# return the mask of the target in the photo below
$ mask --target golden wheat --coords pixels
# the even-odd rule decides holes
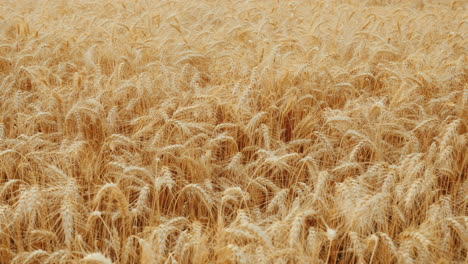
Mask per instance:
[[[340,0],[242,1],[175,0],[171,1],[3,0],[0,9],[0,263],[416,263],[468,263],[468,133],[467,2],[456,0]]]

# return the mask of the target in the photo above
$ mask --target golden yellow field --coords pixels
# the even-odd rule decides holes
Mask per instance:
[[[167,0],[0,0],[0,263],[6,263],[155,263],[468,263],[468,5],[466,1],[392,0],[293,1],[277,0]]]

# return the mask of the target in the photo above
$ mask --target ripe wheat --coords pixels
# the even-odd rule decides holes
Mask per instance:
[[[450,0],[298,0],[284,1],[176,0],[170,1],[2,0],[0,8],[0,263],[433,263],[468,263],[468,90],[466,1]]]

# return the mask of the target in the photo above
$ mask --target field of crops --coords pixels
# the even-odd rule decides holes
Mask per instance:
[[[196,263],[468,263],[468,5],[466,1],[344,0],[340,1],[230,0],[0,0],[0,263],[97,263],[104,264],[147,263],[151,264]]]

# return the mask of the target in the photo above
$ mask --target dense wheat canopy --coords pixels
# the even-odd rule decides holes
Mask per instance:
[[[279,1],[179,0],[94,0],[2,0],[0,6],[0,263],[426,263],[468,263],[468,74],[467,59],[468,17],[466,1],[316,0]]]

